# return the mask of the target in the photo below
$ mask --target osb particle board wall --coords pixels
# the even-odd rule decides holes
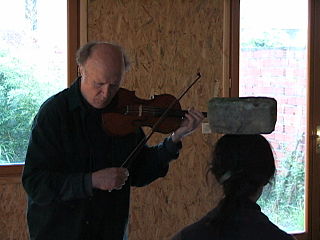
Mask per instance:
[[[19,183],[5,183],[0,181],[0,201],[1,199],[0,206],[0,240],[23,240],[28,239],[27,234],[27,226],[25,217],[26,201],[26,196],[21,184]]]
[[[193,87],[181,101],[182,108],[187,108],[193,106],[202,111],[207,111],[207,103],[210,98],[221,94],[222,81],[223,5],[223,0],[129,0],[125,1],[103,0],[89,0],[88,5],[88,40],[110,41],[123,45],[132,61],[132,69],[126,76],[125,87],[136,91],[137,97],[148,98],[155,94],[168,93],[177,96],[189,85],[199,70],[203,76],[199,82]],[[133,189],[132,193],[130,227],[130,240],[158,240],[169,239],[177,231],[187,224],[192,223],[214,206],[221,197],[221,193],[211,177],[206,178],[211,146],[217,137],[213,134],[202,134],[200,129],[183,141],[183,149],[179,158],[171,164],[168,175],[164,178],[158,180],[146,187]],[[148,144],[155,144],[162,140],[166,135],[156,134]]]

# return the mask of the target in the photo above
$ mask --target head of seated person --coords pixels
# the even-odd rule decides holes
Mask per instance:
[[[222,186],[224,194],[224,198],[220,201],[215,215],[212,219],[211,223],[221,232],[226,224],[231,223],[240,211],[249,207],[250,203],[254,203],[258,200],[262,193],[264,186],[270,182],[273,178],[276,170],[275,165],[275,161],[272,149],[268,141],[262,135],[225,135],[219,139],[215,145],[212,155],[212,161],[210,170],[217,180]]]

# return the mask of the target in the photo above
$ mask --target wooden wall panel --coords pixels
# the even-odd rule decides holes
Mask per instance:
[[[0,240],[24,240],[28,239],[27,234],[27,225],[25,216],[26,204],[26,196],[21,184],[19,183],[4,183],[0,182],[0,201],[1,199],[0,208]]]
[[[222,63],[223,29],[223,0],[139,0],[116,1],[112,0],[89,0],[88,5],[88,40],[110,41],[123,45],[132,61],[132,70],[126,74],[125,87],[136,91],[137,97],[148,98],[155,94],[168,93],[177,96],[188,86],[199,70],[203,76],[181,101],[182,108],[187,108],[193,106],[202,111],[207,111],[207,103],[210,98],[222,94]],[[200,128],[192,135],[187,137],[183,142],[183,149],[179,158],[171,164],[168,175],[164,178],[158,180],[146,187],[133,189],[131,207],[130,240],[159,240],[168,239],[178,230],[184,226],[197,220],[217,203],[221,196],[221,192],[211,177],[206,182],[206,175],[211,147],[217,136],[213,134],[202,134]],[[167,135],[155,134],[149,143],[154,145]]]

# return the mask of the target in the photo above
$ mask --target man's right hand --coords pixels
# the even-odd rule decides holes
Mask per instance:
[[[92,184],[93,188],[99,189],[102,190],[107,190],[111,191],[115,189],[120,190],[125,183],[128,178],[129,174],[128,170],[125,168],[105,168],[92,173]]]

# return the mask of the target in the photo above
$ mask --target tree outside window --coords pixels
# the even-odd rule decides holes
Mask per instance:
[[[12,0],[1,3],[0,10],[0,121],[0,165],[9,165],[24,162],[25,154],[30,134],[31,126],[34,117],[42,103],[49,97],[67,86],[67,0],[50,1],[36,0]]]

